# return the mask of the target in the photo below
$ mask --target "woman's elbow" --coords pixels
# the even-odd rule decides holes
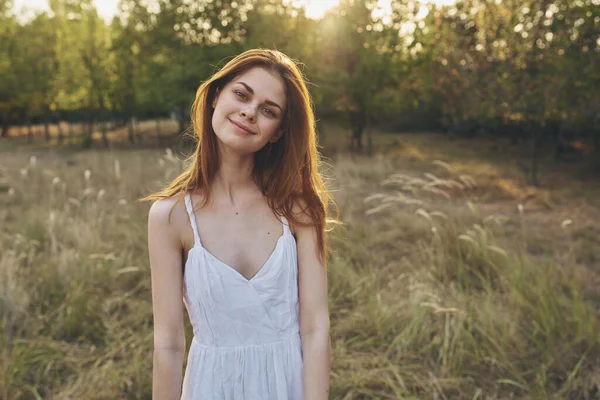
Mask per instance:
[[[328,315],[322,315],[320,316],[314,316],[311,318],[306,318],[305,321],[300,321],[300,330],[301,336],[318,335],[329,335],[330,331],[330,321]]]
[[[185,334],[182,332],[178,334],[159,334],[154,336],[153,347],[154,345],[154,351],[180,353],[184,353],[186,345]]]

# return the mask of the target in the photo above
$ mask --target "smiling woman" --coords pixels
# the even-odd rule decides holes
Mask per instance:
[[[198,142],[188,169],[161,191],[145,198],[154,201],[148,216],[148,243],[151,271],[154,325],[153,399],[209,400],[214,399],[321,400],[328,399],[330,356],[325,227],[329,206],[334,204],[319,172],[320,156],[317,150],[314,113],[304,78],[294,61],[279,51],[255,49],[249,50],[234,58],[198,88],[192,108],[192,122]],[[194,335],[189,350],[185,375],[181,377],[181,365],[186,343],[184,335],[183,312],[184,304],[192,323]]]
[[[236,151],[257,152],[266,145],[271,146],[281,137],[283,131],[280,127],[281,123],[281,117],[286,105],[286,88],[280,78],[266,69],[260,68],[254,68],[244,73],[222,88],[218,88],[212,103],[213,108],[212,127],[219,141],[221,154],[232,149]],[[243,138],[249,135],[254,136],[255,140],[251,142]],[[254,90],[259,87],[264,94]]]

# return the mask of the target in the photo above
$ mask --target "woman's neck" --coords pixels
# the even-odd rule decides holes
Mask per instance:
[[[257,187],[253,177],[253,169],[254,163],[252,154],[244,156],[234,155],[228,155],[221,158],[221,165],[215,176],[212,186],[212,191],[214,195],[222,199],[226,199],[234,206],[240,198],[256,191]]]

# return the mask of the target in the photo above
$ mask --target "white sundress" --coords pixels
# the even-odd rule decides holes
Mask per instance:
[[[301,342],[299,332],[298,276],[296,242],[290,230],[286,219],[282,216],[283,230],[271,255],[256,275],[249,279],[208,252],[201,243],[190,196],[185,194],[185,203],[194,235],[194,245],[188,254],[183,277],[183,298],[193,329],[194,335],[189,351],[183,382],[181,400],[303,400],[302,373],[303,366]]]

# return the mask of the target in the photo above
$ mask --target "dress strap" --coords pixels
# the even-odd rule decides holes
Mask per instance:
[[[285,216],[282,215],[281,218],[283,225],[284,234],[287,233],[291,232],[289,226],[289,224]]]
[[[184,197],[185,205],[186,205],[186,209],[188,213],[191,225],[194,235],[194,239],[195,245],[200,245],[201,247],[201,243],[199,234],[196,221],[195,215],[190,195],[189,193],[186,193]]]

